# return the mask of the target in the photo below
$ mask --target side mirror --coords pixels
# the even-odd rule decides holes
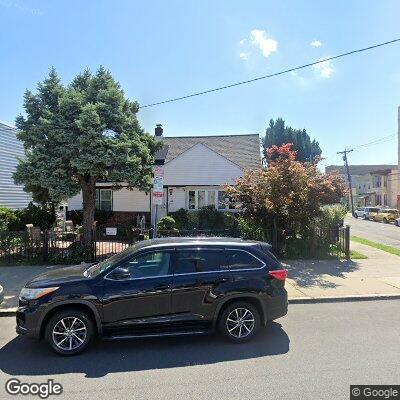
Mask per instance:
[[[118,267],[114,269],[110,275],[111,278],[117,280],[122,280],[129,279],[131,275],[128,269],[119,267]]]

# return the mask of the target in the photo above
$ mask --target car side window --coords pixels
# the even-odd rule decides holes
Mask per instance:
[[[131,275],[131,278],[142,278],[162,276],[170,274],[169,273],[171,253],[166,251],[162,251],[160,252],[151,252],[136,256],[130,259],[124,263],[121,267],[128,269]]]
[[[263,267],[264,263],[260,260],[251,254],[245,251],[239,250],[228,250],[227,262],[231,270],[254,269]]]
[[[174,264],[174,274],[198,273],[205,272],[220,271],[221,267],[222,254],[222,250],[212,250],[195,249],[191,250],[179,250],[176,252]]]

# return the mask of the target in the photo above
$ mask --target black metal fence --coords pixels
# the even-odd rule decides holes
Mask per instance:
[[[78,263],[85,261],[101,261],[123,250],[137,241],[153,235],[153,231],[142,232],[138,231],[127,234],[122,230],[109,232],[106,227],[98,227],[93,234],[92,251],[88,257],[81,243],[81,234],[77,232],[64,232],[53,230],[29,232],[25,231],[19,232],[0,232],[0,264],[31,263],[57,263],[61,264]],[[274,253],[279,257],[290,258],[323,258],[331,256],[342,258],[350,258],[350,226],[327,229],[317,229],[312,235],[300,237],[292,236],[283,231],[275,231],[267,232],[269,237],[259,238],[272,244]],[[239,232],[233,229],[213,230],[192,230],[173,231],[157,231],[157,237],[169,237],[173,236],[184,237],[206,236],[223,237],[240,237]]]

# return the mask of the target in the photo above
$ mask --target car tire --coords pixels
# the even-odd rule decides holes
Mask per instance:
[[[366,215],[364,214],[362,219],[365,220],[367,220],[368,219]]]
[[[234,343],[242,343],[247,342],[253,338],[259,329],[261,324],[261,319],[258,311],[256,307],[250,303],[246,302],[236,302],[227,306],[222,312],[218,321],[218,328],[220,332],[225,338]]]
[[[396,227],[397,226],[398,228],[399,224],[399,223],[396,219],[394,223]]]
[[[67,356],[71,356],[80,353],[86,349],[94,335],[94,325],[92,320],[88,314],[78,309],[69,308],[60,311],[51,317],[46,326],[45,331],[45,338],[53,351],[60,355]]]
[[[383,220],[383,223],[387,224],[388,222],[388,221],[385,217]]]

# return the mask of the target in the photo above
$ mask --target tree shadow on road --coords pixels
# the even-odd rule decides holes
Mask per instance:
[[[72,373],[85,373],[88,378],[102,377],[110,373],[147,370],[211,364],[228,361],[242,360],[288,353],[290,340],[279,323],[271,322],[251,341],[240,345],[227,342],[215,335],[168,338],[147,339],[127,341],[96,341],[85,353],[72,357],[61,357],[52,352],[44,341],[36,341],[18,337],[12,340],[0,349],[0,370],[12,376],[26,375],[27,376],[52,375]]]
[[[337,284],[323,277],[325,275],[342,278],[346,278],[346,273],[354,272],[359,269],[359,265],[355,262],[350,260],[299,260],[293,261],[289,260],[285,262],[289,278],[294,280],[296,284],[300,287],[319,286],[323,288],[334,288],[338,286]]]

